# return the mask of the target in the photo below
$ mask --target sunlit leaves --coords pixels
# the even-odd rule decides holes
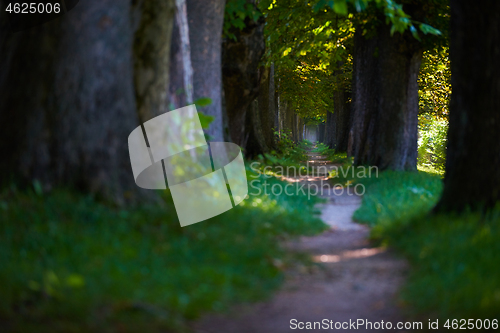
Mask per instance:
[[[338,88],[336,81],[342,82],[343,88],[349,89],[351,79],[354,26],[361,27],[367,34],[374,33],[374,28],[380,19],[380,15],[384,15],[386,23],[391,25],[391,34],[409,32],[416,39],[430,47],[431,43],[436,43],[437,38],[430,38],[424,35],[438,35],[442,32],[435,28],[436,16],[440,20],[439,29],[443,30],[442,20],[437,13],[445,12],[441,0],[431,1],[425,5],[425,11],[434,13],[426,18],[425,23],[417,21],[405,12],[400,0],[263,0],[258,4],[266,19],[266,53],[264,61],[267,65],[274,63],[279,80],[277,88],[282,100],[286,100],[296,113],[304,117],[321,117],[333,108],[332,99],[333,91]],[[447,92],[446,85],[440,85],[439,96],[429,90],[422,91],[425,110],[446,114]],[[437,79],[432,85],[439,84]],[[429,76],[425,80],[432,80]]]
[[[448,117],[449,107],[449,103],[451,95],[451,77],[450,64],[448,52],[448,48],[442,48],[440,49],[435,49],[424,52],[424,55],[418,80],[419,86],[419,108],[421,114],[428,114],[435,118],[442,119]]]

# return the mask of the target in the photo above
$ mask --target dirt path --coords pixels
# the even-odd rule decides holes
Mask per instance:
[[[351,216],[361,203],[361,198],[327,188],[324,187],[323,196],[329,201],[320,206],[323,221],[330,225],[331,229],[318,236],[302,238],[288,245],[293,250],[307,251],[319,266],[312,270],[304,268],[287,273],[285,285],[269,301],[236,307],[231,313],[224,315],[208,315],[196,323],[194,327],[196,333],[277,333],[298,331],[291,328],[291,320],[296,318],[297,322],[320,322],[324,319],[335,322],[346,322],[362,319],[372,322],[389,321],[395,326],[397,322],[403,321],[396,298],[397,292],[403,281],[407,266],[405,262],[380,248],[371,247],[367,239],[369,232],[368,227],[353,223]],[[311,164],[331,168],[333,165],[314,153],[309,153]],[[326,186],[325,176],[320,175],[315,177],[304,177],[300,180],[319,186]],[[359,332],[373,331],[363,326],[355,330]],[[299,331],[321,331],[304,329]],[[393,328],[392,332],[401,331]],[[372,329],[379,332],[384,330]]]

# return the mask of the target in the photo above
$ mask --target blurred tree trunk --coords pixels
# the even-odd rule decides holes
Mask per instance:
[[[274,94],[274,127],[276,132],[280,133],[281,127],[280,129],[279,109],[279,78],[277,81],[275,78],[274,89],[275,93]],[[275,134],[274,136],[274,140],[276,140],[277,136]]]
[[[292,137],[295,142],[297,142],[298,138],[298,116],[295,114],[293,114],[292,119]]]
[[[262,130],[262,123],[260,119],[260,112],[258,102],[259,104],[258,98],[255,98],[252,102],[246,114],[246,126],[247,132],[245,140],[245,153],[246,157],[251,158],[256,156],[270,151],[269,147],[267,147]]]
[[[336,127],[335,120],[335,116],[333,112],[327,111],[327,115],[325,124],[324,135],[324,142],[328,147],[332,149],[335,147]]]
[[[136,104],[141,122],[144,122],[158,115],[168,111],[168,97],[169,75],[170,51],[171,39],[175,5],[174,0],[162,1],[158,0],[154,1],[137,1],[133,9],[138,18],[138,26],[135,32],[133,46],[134,76]]]
[[[362,29],[358,29],[355,35],[354,64],[353,81],[355,81],[353,93],[354,97],[353,148],[356,165],[368,164],[377,166],[381,169],[406,170],[416,170],[417,153],[418,97],[418,90],[417,79],[423,50],[421,45],[410,33],[390,35],[390,27],[382,24],[378,29],[376,36],[370,39],[365,38],[361,33]]]
[[[248,131],[252,129],[246,127],[246,114],[250,108],[252,102],[259,94],[260,83],[259,72],[259,63],[265,50],[264,33],[264,18],[256,22],[247,18],[244,29],[234,28],[230,31],[235,35],[236,40],[226,38],[223,43],[222,50],[222,67],[226,109],[228,120],[228,126],[232,142],[237,144],[244,148],[248,138]]]
[[[451,98],[447,156],[443,195],[436,209],[443,211],[460,211],[468,207],[475,209],[487,209],[495,206],[500,200],[500,46],[500,1],[488,1],[481,6],[464,0],[451,0],[451,41],[450,50],[453,94]]]
[[[262,131],[267,147],[272,149],[276,146],[274,130],[276,106],[275,103],[275,93],[276,95],[274,80],[274,64],[269,67],[260,67],[261,79],[259,97],[260,118],[263,126]]]
[[[83,191],[99,194],[120,203],[138,191],[133,180],[127,146],[127,138],[131,131],[139,125],[139,117],[146,118],[163,111],[168,73],[168,62],[163,58],[168,50],[168,42],[172,14],[169,1],[153,1],[149,4],[131,6],[131,2],[105,0],[96,2],[82,3],[62,17],[35,28],[12,34],[0,29],[0,88],[3,96],[0,100],[0,123],[6,124],[0,134],[1,173],[2,183],[22,180],[28,183],[37,180],[47,189],[58,186],[75,187]],[[149,52],[145,42],[153,43]],[[139,114],[134,96],[138,97]]]
[[[189,30],[191,54],[191,58],[193,69],[194,100],[201,98],[210,98],[212,102],[207,106],[197,109],[203,113],[216,117],[206,132],[212,137],[212,141],[223,141],[222,85],[221,60],[222,32],[225,4],[225,0],[187,0],[187,12],[189,24]]]
[[[186,0],[175,0],[176,5],[175,18],[173,26],[170,59],[170,65],[169,100],[169,108],[173,110],[179,108],[186,106],[193,103],[193,68],[191,60],[191,49],[189,37],[189,27],[187,13]]]
[[[325,138],[325,123],[321,123],[318,125],[317,138],[318,142],[323,143],[324,143]]]
[[[304,125],[304,121],[303,119],[299,117],[299,120],[298,125],[299,123],[298,130],[298,135],[299,133],[298,140],[300,141],[304,140],[304,132],[305,130]]]
[[[289,103],[285,100],[283,104],[283,115],[284,123],[283,121],[284,134],[289,135],[291,140],[292,139],[291,134],[292,136],[293,124],[293,118],[294,114],[290,107],[289,108]]]
[[[348,102],[348,95],[344,88],[342,83],[338,82],[337,88],[334,92],[333,100],[334,104],[333,125],[334,126],[332,148],[339,152],[347,152],[349,130],[350,128],[350,106]]]

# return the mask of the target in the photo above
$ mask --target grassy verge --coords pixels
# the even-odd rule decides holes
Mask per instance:
[[[486,215],[468,212],[460,215],[430,215],[429,212],[438,200],[442,190],[440,175],[425,173],[383,172],[378,179],[365,181],[367,187],[362,206],[354,215],[355,220],[373,225],[372,237],[397,249],[408,258],[412,266],[410,276],[402,292],[402,297],[416,313],[424,316],[443,319],[464,318],[498,318],[500,311],[500,268],[498,255],[500,251],[500,208]]]
[[[380,173],[379,178],[368,178],[361,180],[366,188],[366,193],[363,198],[362,206],[355,213],[353,217],[357,221],[371,225],[376,230],[384,228],[387,226],[396,224],[403,223],[416,216],[428,213],[437,202],[441,194],[442,188],[442,180],[437,176],[423,172],[401,172],[387,171]]]
[[[331,149],[326,145],[322,143],[317,143],[316,148],[312,151],[314,152],[326,156],[328,160],[332,163],[346,165],[351,165],[352,163],[352,157],[348,157],[347,154],[348,153],[336,152],[335,149]]]
[[[236,302],[254,301],[268,296],[282,281],[282,270],[292,259],[280,248],[278,240],[299,235],[311,235],[325,229],[324,224],[315,217],[314,200],[307,200],[303,195],[281,196],[251,194],[249,199],[230,211],[206,221],[183,228],[179,226],[171,198],[165,194],[165,206],[156,206],[119,209],[102,204],[89,197],[62,190],[43,195],[10,189],[0,193],[0,209],[2,216],[0,227],[0,294],[0,325],[9,332],[122,332],[184,330],[186,320],[192,319],[207,311],[223,311]],[[248,172],[253,181],[262,177]],[[266,182],[279,183],[275,178],[269,178]]]

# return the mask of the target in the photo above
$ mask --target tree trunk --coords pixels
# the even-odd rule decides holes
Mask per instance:
[[[277,81],[275,78],[274,91],[274,127],[276,132],[280,133],[281,129],[279,114],[279,78]],[[274,139],[276,140],[276,135],[274,135]]]
[[[246,20],[244,29],[235,28],[232,32],[236,37],[236,40],[226,38],[223,43],[222,66],[226,108],[228,119],[228,125],[232,142],[237,144],[244,148],[243,141],[245,140],[247,132],[250,128],[245,128],[246,120],[246,113],[254,99],[259,95],[259,63],[263,54],[265,49],[264,34],[264,21],[263,17],[258,22]]]
[[[284,131],[285,134],[290,136],[290,139],[292,139],[293,121],[294,114],[292,110],[290,109],[288,101],[284,101],[283,115],[284,119],[283,125]]]
[[[304,133],[305,129],[304,127],[304,123],[303,119],[298,116],[298,141],[300,141],[304,140]]]
[[[356,165],[368,164],[377,166],[381,169],[406,170],[416,170],[417,151],[418,99],[418,90],[417,79],[422,53],[421,44],[408,33],[390,36],[390,27],[384,24],[378,28],[375,38],[367,39],[362,35],[359,28],[355,35],[354,66],[353,78],[355,82],[353,91],[354,97],[353,148]]]
[[[260,69],[261,77],[261,81],[259,95],[259,103],[260,117],[263,128],[262,131],[267,147],[271,149],[275,148],[275,136],[274,132],[275,116],[275,97],[274,74],[274,66],[270,66],[269,68],[261,67]]]
[[[246,125],[247,131],[245,141],[244,139],[245,153],[246,157],[251,158],[263,153],[271,151],[267,146],[262,131],[262,123],[260,119],[259,103],[257,97],[251,104],[246,117]]]
[[[324,142],[329,148],[334,149],[335,147],[336,127],[335,120],[335,116],[333,112],[327,111],[327,118],[325,123],[324,138]]]
[[[334,126],[332,147],[339,152],[346,152],[348,145],[348,137],[350,122],[350,107],[347,101],[348,97],[344,87],[340,83],[334,93],[334,97],[333,99],[334,103],[333,126]]]
[[[169,1],[140,1],[138,5],[134,8],[139,17],[137,29],[134,36],[133,52],[134,66],[134,80],[136,104],[141,123],[145,122],[158,115],[168,111],[168,94],[170,51],[171,39],[174,11],[175,8],[173,0]]]
[[[468,207],[475,209],[487,209],[495,206],[500,200],[500,62],[500,27],[498,23],[500,19],[500,1],[488,1],[480,6],[461,0],[451,0],[451,45],[450,50],[453,94],[451,98],[445,183],[443,196],[436,209],[442,211],[460,211]]]
[[[294,114],[292,120],[293,120],[292,135],[294,141],[297,142],[298,140],[298,125],[299,127],[298,120],[298,115],[296,114]]]
[[[321,123],[318,125],[317,136],[317,141],[321,143],[324,143],[325,139],[325,127],[326,127],[325,123]]]
[[[133,11],[130,3],[105,0],[80,5],[62,17],[32,29],[12,34],[3,32],[0,36],[0,88],[4,97],[0,99],[0,122],[7,125],[0,133],[1,173],[3,182],[15,180],[30,183],[35,180],[40,181],[46,190],[59,186],[74,187],[84,191],[102,195],[119,203],[139,192],[132,175],[127,145],[127,139],[130,132],[140,124],[134,97],[134,81],[138,84],[135,95],[141,98],[141,117],[148,117],[163,111],[168,67],[163,57],[169,46],[161,45],[168,40],[171,12],[163,1],[155,1],[154,15],[150,9],[154,6],[134,7]],[[151,42],[153,47],[149,53],[140,39]],[[144,90],[143,83],[151,85],[154,89]],[[142,58],[134,62],[132,54]],[[152,68],[158,71],[151,77]],[[151,20],[157,20],[154,28]],[[134,36],[134,24],[138,29]]]
[[[186,0],[176,0],[176,12],[173,27],[170,58],[170,71],[169,94],[169,108],[172,110],[186,106],[193,103],[193,69],[191,59],[191,49],[189,37],[189,27],[187,13]]]
[[[223,141],[222,87],[221,60],[222,29],[224,16],[225,0],[187,0],[187,7],[191,53],[191,58],[193,70],[194,99],[204,98],[210,98],[212,102],[208,106],[199,108],[199,111],[215,117],[207,132],[211,137],[213,141]]]

